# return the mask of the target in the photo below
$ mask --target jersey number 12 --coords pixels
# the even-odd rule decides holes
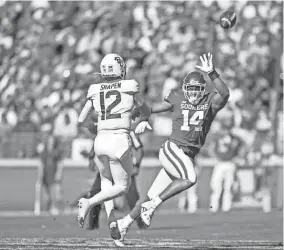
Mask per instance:
[[[103,120],[121,118],[121,114],[111,114],[112,109],[118,105],[121,101],[121,94],[119,91],[115,90],[113,90],[106,92],[105,96],[104,93],[105,92],[100,92],[100,102],[102,117],[101,115],[101,120]],[[107,99],[111,97],[111,96],[115,96],[115,99],[107,108],[105,104],[105,99]]]
[[[182,110],[183,118],[183,125],[181,126],[181,130],[186,131],[190,131],[190,126],[188,125],[195,125],[195,126],[199,124],[200,120],[202,120],[204,117],[204,111],[196,111],[189,120],[189,110]]]

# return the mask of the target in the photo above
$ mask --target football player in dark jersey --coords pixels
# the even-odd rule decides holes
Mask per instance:
[[[195,71],[188,74],[183,81],[182,86],[175,91],[173,91],[166,97],[163,105],[158,109],[152,109],[152,113],[168,111],[172,110],[172,132],[169,138],[160,149],[159,158],[163,168],[158,175],[147,194],[147,197],[142,201],[138,201],[136,205],[129,214],[122,219],[117,221],[121,236],[120,240],[123,242],[125,236],[128,228],[133,221],[140,216],[146,225],[150,227],[151,219],[155,211],[163,202],[189,188],[196,183],[196,175],[193,162],[196,155],[200,150],[204,143],[212,122],[217,114],[227,103],[229,96],[229,90],[226,85],[215,70],[213,65],[212,54],[208,53],[200,57],[202,66],[195,66],[201,71],[207,74],[216,88],[217,92],[210,92],[206,91],[206,82],[203,76],[200,72]],[[135,133],[142,133],[147,127],[141,122],[136,128]]]

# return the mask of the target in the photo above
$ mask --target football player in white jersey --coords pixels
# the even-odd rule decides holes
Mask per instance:
[[[92,84],[89,88],[87,96],[87,101],[79,117],[79,123],[83,123],[92,109],[98,112],[98,119],[97,136],[94,142],[94,147],[96,155],[95,160],[100,172],[101,178],[101,192],[88,199],[81,198],[78,204],[79,208],[78,213],[77,220],[80,226],[83,227],[85,218],[91,207],[104,202],[109,221],[109,225],[112,238],[119,239],[120,235],[116,222],[113,215],[114,207],[113,199],[126,193],[130,185],[131,177],[133,168],[131,154],[131,140],[129,136],[131,125],[132,110],[134,105],[140,109],[142,122],[136,128],[138,133],[142,126],[151,129],[148,120],[150,113],[150,109],[139,95],[139,88],[138,83],[134,80],[125,80],[126,72],[126,66],[122,57],[116,54],[107,54],[100,63],[101,76],[106,80],[98,84]]]

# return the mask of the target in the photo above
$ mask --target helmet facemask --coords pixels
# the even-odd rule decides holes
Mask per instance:
[[[199,83],[198,81],[192,80],[189,83],[185,82],[184,84],[183,82],[182,88],[185,97],[191,104],[196,105],[198,104],[203,97],[205,93],[206,89],[206,83]]]

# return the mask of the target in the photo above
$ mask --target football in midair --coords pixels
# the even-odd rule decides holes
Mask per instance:
[[[228,29],[233,27],[236,23],[237,17],[235,12],[231,11],[228,10],[228,11],[223,12],[220,17],[220,26],[225,29]]]

